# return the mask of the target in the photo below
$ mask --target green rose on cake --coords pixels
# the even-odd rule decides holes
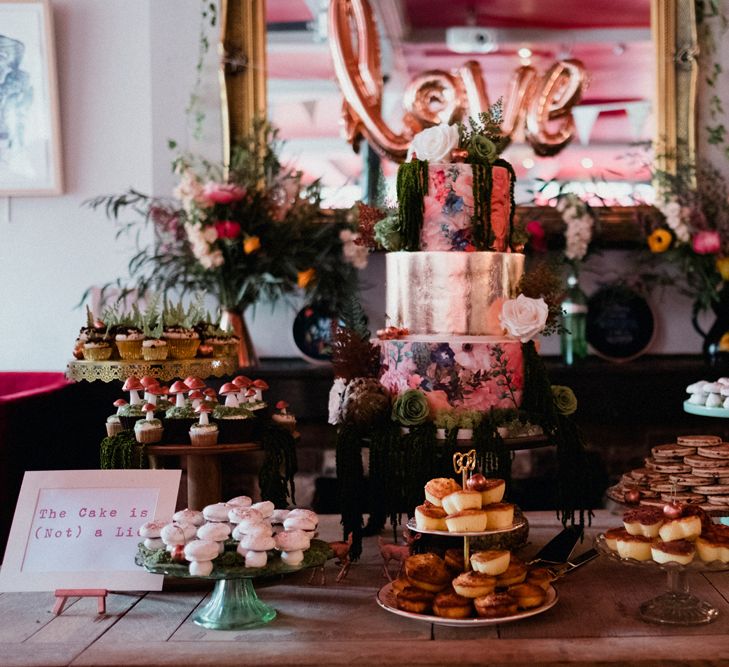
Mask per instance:
[[[416,426],[426,421],[429,413],[429,408],[427,400],[424,393],[416,389],[410,389],[401,394],[394,402],[392,410],[392,419],[400,423],[405,426]]]
[[[577,408],[577,400],[573,391],[568,386],[552,385],[551,388],[553,399],[555,407],[560,414],[566,416],[573,414]]]
[[[498,158],[498,151],[496,146],[491,140],[484,136],[476,134],[472,137],[469,152],[473,158],[477,159],[479,162],[491,164]]]

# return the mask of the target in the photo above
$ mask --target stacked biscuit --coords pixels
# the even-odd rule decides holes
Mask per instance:
[[[433,553],[427,553],[411,556],[405,561],[404,576],[394,581],[392,587],[395,606],[399,609],[414,613],[435,615],[443,618],[464,619],[475,617],[488,618],[501,618],[515,614],[520,610],[533,609],[544,604],[552,578],[545,568],[530,568],[507,551],[497,550],[475,552],[471,557],[472,571],[463,572],[463,551],[448,549],[444,559]]]
[[[415,508],[415,517],[416,527],[420,530],[460,533],[480,532],[505,529],[513,526],[514,505],[501,502],[505,489],[505,481],[500,479],[489,479],[485,481],[481,490],[464,489],[451,478],[437,478],[429,481],[425,486],[425,503]]]
[[[659,563],[675,563],[687,565],[693,561],[696,556],[703,562],[720,561],[724,563],[729,562],[729,527],[712,523],[710,518],[701,509],[694,506],[685,506],[677,516],[667,517],[663,510],[653,507],[640,507],[626,512],[623,517],[623,527],[614,528],[605,532],[604,537],[606,545],[621,557],[642,561],[654,560]]]
[[[668,501],[696,505],[713,514],[729,513],[729,443],[724,443],[720,437],[709,435],[688,435],[678,437],[675,444],[660,445],[652,448],[650,457],[646,457],[644,466],[624,474],[620,482],[606,491],[609,498],[619,503],[639,501],[641,505],[661,507]]]
[[[277,510],[269,500],[254,504],[249,496],[238,496],[228,501],[216,503],[207,506],[201,511],[186,509],[175,513],[171,522],[155,521],[144,523],[139,530],[139,535],[144,538],[144,547],[150,550],[167,549],[173,562],[189,562],[190,575],[207,576],[212,573],[217,558],[225,553],[227,544],[237,553],[235,565],[243,564],[247,568],[261,568],[266,566],[270,557],[279,551],[281,560],[292,567],[300,565],[318,527],[318,517],[315,512],[305,509]]]

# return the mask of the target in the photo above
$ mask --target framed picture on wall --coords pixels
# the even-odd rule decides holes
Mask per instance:
[[[49,0],[0,0],[0,197],[19,196],[54,195],[62,192],[61,146],[55,53],[51,7]]]

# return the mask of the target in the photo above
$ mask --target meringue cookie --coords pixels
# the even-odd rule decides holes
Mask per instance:
[[[259,536],[243,535],[238,546],[242,549],[246,549],[256,551],[266,551],[274,549],[276,545],[273,537],[258,535]]]
[[[228,514],[230,507],[225,503],[221,502],[219,503],[212,504],[203,508],[202,512],[206,520],[217,522],[228,522]]]
[[[278,533],[275,538],[276,546],[279,550],[288,552],[300,550],[307,550],[310,546],[310,538],[305,531],[299,530],[291,530]]]
[[[197,530],[197,537],[200,539],[205,539],[220,542],[224,541],[230,536],[231,528],[228,523],[216,522],[211,522],[200,526]]]
[[[228,506],[241,507],[250,507],[252,504],[252,499],[248,496],[242,495],[231,499],[227,501]]]
[[[304,552],[301,550],[294,550],[292,551],[285,551],[281,552],[281,560],[287,564],[287,565],[294,566],[300,565],[304,559]]]
[[[165,545],[164,541],[158,537],[156,538],[145,538],[143,543],[146,548],[150,550],[155,550],[163,548]]]
[[[719,407],[723,405],[723,401],[720,395],[716,393],[712,393],[707,396],[705,403],[706,407]]]
[[[265,567],[267,563],[267,555],[266,551],[259,551],[249,550],[245,556],[245,567],[253,568],[254,567]]]
[[[218,543],[211,540],[201,540],[197,539],[190,542],[184,547],[184,554],[186,559],[190,561],[207,561],[211,560],[217,556],[219,551]]]
[[[272,516],[275,509],[274,503],[270,501],[260,501],[262,502],[255,503],[251,505],[251,508],[258,510],[262,514],[263,518],[267,518]]]
[[[303,508],[296,508],[291,510],[287,518],[300,517],[304,517],[308,519],[314,523],[314,524],[318,525],[319,519],[317,513],[311,510]]]
[[[168,523],[162,528],[160,537],[166,545],[180,545],[184,544],[194,537],[196,529],[192,524]]]
[[[700,405],[705,405],[706,396],[701,393],[693,393],[688,400],[688,404]]]
[[[191,561],[189,567],[189,571],[192,576],[208,576],[211,574],[213,567],[213,563],[209,559],[204,561]]]
[[[234,507],[229,509],[228,514],[228,518],[230,522],[238,524],[242,522],[246,522],[251,523],[251,522],[258,523],[262,522],[264,518],[263,514],[259,510],[252,508]]]
[[[301,530],[313,533],[316,530],[317,524],[312,521],[307,517],[299,515],[300,516],[290,516],[284,521],[283,526],[285,530]]]
[[[717,393],[721,390],[722,385],[717,382],[707,383],[701,388],[701,392],[706,394],[711,393]]]
[[[704,385],[709,384],[706,380],[700,380],[689,385],[686,389],[686,393],[693,394],[702,393]]]
[[[233,539],[240,540],[244,535],[272,537],[273,535],[273,530],[271,526],[266,523],[262,522],[251,525],[243,525],[239,524],[234,527],[232,535]]]
[[[153,520],[145,523],[140,526],[138,530],[138,536],[145,538],[160,538],[162,528],[169,522]]]
[[[193,510],[188,508],[175,512],[172,518],[174,522],[183,522],[192,524],[199,527],[205,522],[205,517],[201,511]]]

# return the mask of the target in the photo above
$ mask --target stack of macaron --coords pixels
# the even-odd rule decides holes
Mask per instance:
[[[691,384],[686,387],[686,392],[690,395],[686,402],[692,405],[704,406],[708,408],[722,408],[729,409],[729,377],[720,377],[714,383],[706,380],[700,380]]]
[[[678,437],[676,442],[652,447],[650,456],[644,459],[644,465],[623,475],[620,482],[607,490],[608,497],[619,503],[637,504],[661,508],[667,501],[696,505],[713,515],[729,514],[729,443],[724,443],[718,435],[685,435]]]
[[[664,510],[653,507],[640,507],[627,511],[623,517],[623,526],[610,529],[604,533],[604,540],[607,547],[621,558],[642,561],[654,561],[661,564],[672,563],[687,565],[693,561],[695,557],[704,562],[720,561],[725,563],[729,561],[729,527],[712,523],[711,519],[699,508],[677,505],[667,505]]]
[[[406,559],[403,576],[393,582],[394,605],[400,610],[454,619],[464,619],[476,616],[484,618],[501,618],[515,614],[520,610],[534,609],[545,603],[552,578],[545,568],[531,568],[511,555],[509,551],[491,550],[476,552],[470,557],[473,569],[466,572],[449,566],[447,552],[445,561],[434,553],[417,554]]]
[[[190,575],[207,576],[212,573],[215,559],[225,552],[226,543],[233,545],[247,568],[264,568],[272,554],[279,549],[281,560],[291,566],[298,566],[304,561],[304,554],[316,532],[318,521],[316,513],[308,509],[277,510],[270,501],[253,502],[249,496],[238,496],[228,501],[211,504],[198,511],[187,509],[176,512],[171,522],[153,521],[145,523],[139,530],[139,535],[144,538],[144,546],[150,550],[167,549],[172,559],[179,562],[189,561]]]
[[[456,481],[450,478],[432,478],[425,486],[425,503],[415,508],[415,524],[417,529],[427,531],[445,531],[455,533],[481,532],[507,529],[513,525],[515,505],[502,502],[506,483],[501,479],[489,479],[479,475],[474,475],[467,481],[467,488],[463,489]]]

